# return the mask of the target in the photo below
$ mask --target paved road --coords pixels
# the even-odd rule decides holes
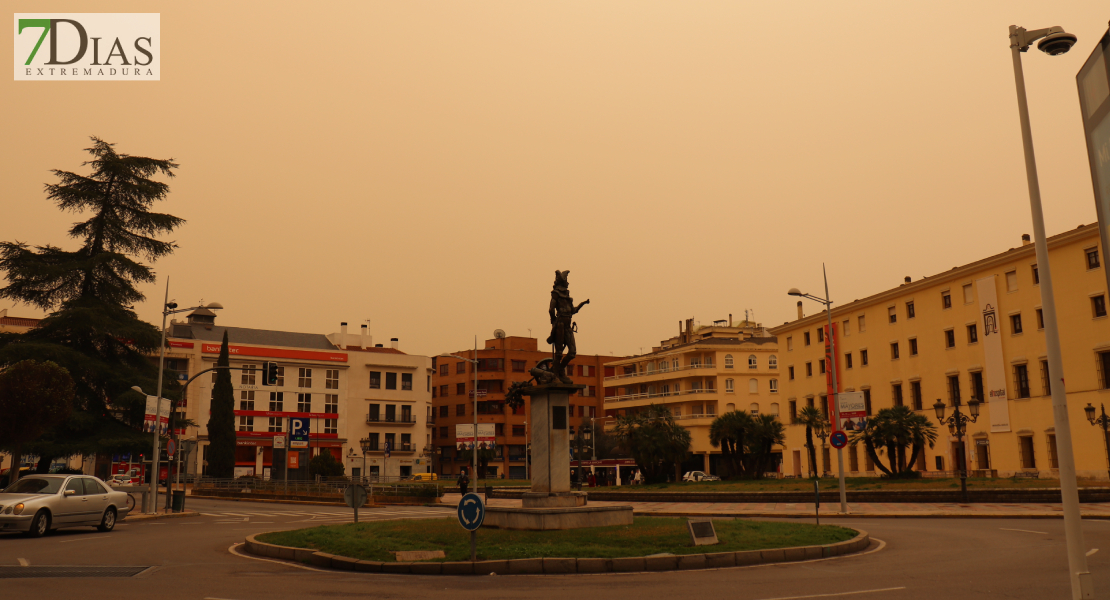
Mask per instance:
[[[863,528],[887,545],[873,554],[816,562],[678,573],[515,577],[427,577],[325,572],[232,555],[227,549],[250,533],[346,521],[348,513],[340,508],[189,499],[189,507],[204,513],[199,517],[125,523],[108,535],[92,530],[64,530],[37,540],[0,534],[0,565],[133,565],[157,567],[136,577],[96,579],[10,579],[3,583],[4,594],[14,598],[80,597],[84,600],[129,598],[265,600],[358,597],[389,598],[592,598],[604,594],[607,599],[687,598],[692,597],[755,600],[825,597],[877,600],[935,600],[939,598],[1068,598],[1062,520],[981,519],[845,519],[842,524]],[[1100,598],[1110,594],[1110,522],[1102,520],[1085,521],[1088,548],[1101,548],[1089,558]],[[454,512],[440,508],[406,507],[360,511],[360,519],[441,518]]]

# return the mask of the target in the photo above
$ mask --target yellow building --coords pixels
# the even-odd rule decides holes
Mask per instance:
[[[780,415],[780,362],[777,342],[758,324],[746,321],[735,324],[729,321],[716,321],[713,325],[696,327],[692,318],[679,326],[679,335],[664,341],[650,353],[608,363],[613,372],[605,378],[605,411],[607,416],[627,415],[652,404],[664,405],[670,408],[677,422],[692,433],[692,457],[682,469],[716,473],[720,448],[714,448],[709,441],[709,427],[714,418],[724,412],[739,410]]]
[[[839,339],[836,357],[841,391],[863,391],[869,414],[901,403],[937,422],[933,404],[939,399],[950,408],[957,397],[965,406],[970,399],[984,400],[978,422],[968,425],[963,452],[947,426],[938,425],[938,442],[917,461],[917,469],[944,471],[958,468],[955,461],[966,455],[968,470],[992,470],[1000,477],[1020,472],[1057,477],[1056,443],[1042,318],[1039,280],[1034,247],[1024,235],[1022,246],[915,282],[907,277],[902,285],[863,299],[833,306],[832,317]],[[1097,408],[1110,399],[1110,323],[1107,319],[1105,280],[1097,226],[1082,226],[1048,239],[1054,283],[1071,428],[1078,476],[1107,478],[1108,465],[1102,430],[1091,426],[1083,413],[1088,402]],[[827,317],[824,311],[803,318],[799,301],[799,319],[769,330],[778,338],[783,375],[780,395],[785,397],[784,421],[789,422],[805,404],[824,406],[826,389],[824,333]],[[809,472],[803,426],[788,425],[784,472],[798,476]],[[845,468],[853,477],[877,474],[862,447],[845,449]],[[824,461],[818,452],[821,471],[830,471],[826,448]]]

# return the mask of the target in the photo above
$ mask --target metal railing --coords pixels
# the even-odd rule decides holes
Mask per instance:
[[[427,482],[412,481],[411,477],[370,475],[358,477],[318,477],[313,480],[293,480],[273,479],[267,480],[251,476],[232,479],[224,479],[204,477],[193,486],[193,493],[203,495],[207,492],[248,494],[253,493],[260,493],[293,496],[310,496],[341,497],[346,488],[354,484],[365,485],[370,495],[407,495],[436,497],[443,494],[437,481]]]
[[[368,414],[365,421],[369,424],[380,423],[416,424],[416,418],[411,415],[404,415],[391,417],[381,415]]]
[[[659,369],[648,371],[640,371],[632,373],[626,373],[605,377],[604,381],[618,380],[627,378],[644,377],[653,375],[670,373],[695,369],[712,369],[718,366],[714,363],[699,364],[701,363],[682,366],[677,368]]]
[[[654,398],[661,398],[688,395],[697,394],[714,394],[719,391],[715,388],[710,389],[692,389],[668,392],[640,393],[605,397],[605,403],[612,403]]]

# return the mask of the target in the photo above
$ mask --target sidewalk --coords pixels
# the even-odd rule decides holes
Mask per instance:
[[[1063,518],[1062,504],[1010,504],[988,503],[961,504],[943,503],[848,503],[849,515],[839,513],[839,502],[822,503],[819,514],[823,517],[889,518]],[[715,516],[801,518],[814,518],[814,503],[686,503],[664,502],[620,502],[590,501],[590,506],[632,506],[636,515],[710,517]],[[1110,503],[1086,503],[1079,506],[1083,518],[1110,519]],[[521,501],[512,499],[489,499],[486,505],[497,507],[521,507]],[[457,506],[461,495],[449,492],[440,500],[444,505]]]

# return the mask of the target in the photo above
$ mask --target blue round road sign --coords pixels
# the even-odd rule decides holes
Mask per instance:
[[[841,449],[845,447],[848,442],[848,438],[846,434],[842,431],[836,431],[831,434],[830,438],[830,442],[833,447],[837,449]]]
[[[480,495],[473,493],[468,493],[462,497],[458,505],[457,510],[458,518],[461,525],[468,531],[475,531],[481,526],[484,520],[485,512],[485,508]]]

